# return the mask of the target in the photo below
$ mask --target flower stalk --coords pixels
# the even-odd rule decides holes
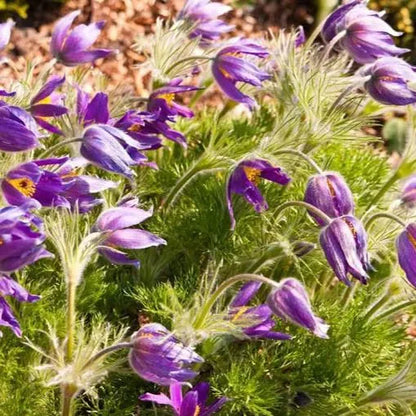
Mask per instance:
[[[289,201],[287,202],[282,204],[278,207],[276,211],[277,213],[281,213],[286,209],[292,207],[301,207],[305,208],[323,220],[326,225],[330,223],[332,221],[330,217],[325,214],[324,212],[312,205],[303,201]]]

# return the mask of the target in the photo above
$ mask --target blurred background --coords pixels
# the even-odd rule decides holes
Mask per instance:
[[[15,64],[15,72],[24,69],[24,57],[30,61],[39,59],[45,61],[49,60],[49,38],[54,22],[69,11],[80,9],[84,12],[78,20],[87,23],[93,20],[106,20],[106,27],[100,38],[101,45],[117,49],[121,52],[114,58],[99,62],[99,67],[110,79],[113,85],[130,84],[138,95],[145,91],[147,74],[144,69],[136,66],[146,59],[131,48],[132,44],[137,36],[152,33],[157,16],[167,18],[175,15],[182,6],[185,0],[56,0],[0,0],[0,10],[2,21],[9,17],[17,21],[7,53]],[[264,30],[276,31],[280,28],[303,25],[307,34],[337,5],[337,0],[222,0],[235,8],[226,18],[236,26],[237,33],[252,36],[261,36]],[[415,37],[416,0],[371,0],[369,4],[371,8],[378,10],[387,9],[386,19],[396,29],[405,33],[398,41],[401,46],[410,48],[413,52],[410,58],[416,64]],[[6,68],[2,71],[4,77],[14,78],[13,70]]]

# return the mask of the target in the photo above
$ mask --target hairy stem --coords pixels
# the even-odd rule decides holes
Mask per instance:
[[[385,306],[391,299],[391,293],[387,292],[370,308],[364,317],[364,321],[369,322],[374,317],[375,313]]]
[[[406,227],[405,223],[402,219],[395,215],[390,213],[384,212],[379,213],[375,214],[368,219],[365,224],[365,228],[368,229],[374,221],[380,218],[385,218],[390,219],[396,222],[401,225],[401,226]]]
[[[321,63],[324,63],[327,59],[330,53],[338,41],[339,41],[346,35],[346,31],[344,30],[340,32],[325,46],[324,52],[323,50],[323,55],[321,59]]]
[[[325,214],[324,212],[312,205],[303,201],[289,201],[285,203],[284,203],[277,207],[276,213],[280,213],[289,207],[297,206],[305,208],[309,211],[313,213],[323,220],[326,224],[328,224],[332,221],[330,217]]]
[[[74,414],[74,410],[73,401],[75,396],[76,390],[73,386],[69,385],[64,385],[62,388],[62,408],[61,415],[64,416],[71,416]]]
[[[39,157],[39,159],[41,159],[45,158],[50,155],[54,153],[53,152],[61,147],[74,143],[83,141],[83,139],[81,138],[74,138],[66,140],[65,140],[58,143],[53,146],[52,146],[42,153]]]
[[[75,305],[76,299],[76,283],[75,279],[71,276],[69,276],[67,284],[67,317],[66,321],[67,333],[66,356],[68,363],[72,361],[74,346],[75,329],[76,309]]]
[[[309,163],[318,173],[322,173],[322,170],[316,162],[310,157],[304,153],[298,150],[292,149],[283,149],[274,153],[274,155],[285,154],[290,154],[295,155],[303,159]]]
[[[212,57],[202,56],[190,56],[179,60],[170,66],[165,72],[168,74],[174,69],[178,66],[186,62],[191,61],[206,61],[214,59]],[[197,65],[197,63],[194,64]]]
[[[110,346],[106,348],[105,348],[97,353],[88,360],[83,367],[82,370],[84,370],[100,358],[105,355],[118,350],[120,349],[129,348],[133,348],[133,343],[129,342],[124,342],[126,343],[121,343]]]
[[[381,199],[386,193],[396,182],[399,178],[398,171],[397,169],[396,171],[388,180],[375,196],[371,201],[366,208],[366,210],[368,210],[378,203]]]
[[[239,282],[246,281],[258,281],[266,284],[276,288],[280,287],[279,283],[272,280],[261,275],[255,274],[251,274],[248,273],[236,275],[226,280],[222,283],[219,286],[204,305],[201,311],[196,317],[193,325],[194,329],[198,329],[202,326],[210,312],[212,308],[216,302],[230,287]]]
[[[416,306],[416,300],[410,300],[412,301],[407,301],[399,304],[381,313],[377,316],[377,319],[381,319],[388,318],[395,314],[396,313],[405,309],[412,306]]]

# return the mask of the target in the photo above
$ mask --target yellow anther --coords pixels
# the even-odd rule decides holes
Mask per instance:
[[[235,314],[231,320],[231,322],[234,322],[238,320],[249,308],[250,307],[244,306],[243,306],[239,308],[239,310]]]
[[[164,94],[161,94],[157,95],[157,99],[158,98],[165,100],[168,105],[170,106],[174,100],[175,98],[175,94],[173,93],[168,93]]]
[[[7,179],[7,182],[18,191],[27,197],[32,197],[36,191],[36,187],[35,183],[30,179],[25,177],[23,178]]]
[[[244,166],[243,169],[247,177],[247,178],[251,183],[258,184],[259,180],[260,180],[261,170],[252,167]]]

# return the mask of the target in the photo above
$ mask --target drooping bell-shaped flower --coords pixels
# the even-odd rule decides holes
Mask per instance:
[[[116,249],[119,248],[137,250],[166,244],[165,240],[145,230],[137,229],[131,227],[140,223],[152,216],[153,212],[140,209],[129,204],[112,208],[101,213],[96,222],[94,228],[95,231],[102,232],[105,238],[99,249],[100,254],[106,257],[112,264],[130,264],[136,267],[141,263],[136,259],[131,259],[123,252]]]
[[[231,228],[235,229],[235,219],[232,204],[232,193],[241,194],[254,208],[257,212],[261,212],[269,208],[259,189],[258,184],[261,178],[283,185],[287,185],[290,181],[290,177],[279,167],[275,167],[265,160],[259,159],[253,159],[240,162],[230,176],[227,186],[227,205],[231,220]]]
[[[16,106],[10,106],[0,101],[0,151],[15,152],[26,151],[35,148],[39,144],[38,139],[40,135],[37,128],[36,122],[30,114],[24,110]]]
[[[304,199],[304,201],[318,208],[328,216],[332,218],[336,218],[345,215],[349,215],[354,213],[354,203],[353,196],[343,177],[337,173],[333,172],[327,172],[315,175],[310,178],[307,184]],[[325,225],[324,221],[319,217],[311,212],[309,213],[316,221],[321,226]]]
[[[150,401],[158,404],[171,406],[176,416],[209,416],[219,411],[228,400],[226,397],[222,397],[216,400],[212,403],[208,405],[207,402],[209,394],[209,383],[205,382],[201,382],[196,385],[190,390],[183,395],[182,391],[183,385],[182,383],[174,383],[170,385],[170,397],[162,393],[157,395],[149,393],[145,393],[138,398],[144,401]]]
[[[359,1],[353,1],[341,6],[328,17],[323,27],[322,32],[323,37],[326,42],[330,42],[337,36],[342,35],[337,44],[338,47],[346,50],[356,62],[362,64],[373,63],[377,58],[386,57],[398,56],[409,51],[408,49],[396,47],[391,36],[399,36],[403,33],[394,30],[381,18],[382,14],[367,8],[363,2]]]
[[[285,340],[292,339],[290,335],[278,332],[272,330],[275,325],[275,323],[272,317],[273,313],[267,304],[259,304],[261,305],[251,307],[247,305],[256,294],[260,288],[262,284],[261,282],[253,281],[243,285],[230,304],[230,310],[229,312],[231,321],[237,325],[239,321],[251,323],[242,327],[244,333],[251,338],[259,338],[281,340]]]
[[[191,38],[200,37],[203,44],[218,40],[222,35],[232,30],[235,27],[227,24],[219,19],[217,18],[233,9],[230,6],[208,0],[187,0],[181,11],[179,12],[178,19],[182,19],[187,21],[193,25],[193,29],[190,35]]]
[[[240,38],[236,38],[228,45],[219,50],[212,63],[212,73],[215,80],[222,91],[232,100],[246,105],[251,109],[255,108],[257,102],[251,97],[246,95],[237,88],[236,84],[240,82],[248,84],[258,88],[262,87],[262,82],[270,78],[270,74],[260,69],[253,63],[253,59],[245,59],[244,56],[262,58],[266,58],[269,54],[265,48],[252,40]]]
[[[303,285],[297,279],[291,278],[283,280],[279,285],[280,287],[272,290],[267,299],[267,304],[274,313],[281,318],[309,330],[315,335],[321,338],[328,338],[327,332],[330,327],[324,321],[313,313],[312,307],[307,293]]]
[[[59,20],[55,26],[52,34],[51,49],[51,53],[58,61],[67,66],[74,66],[86,63],[90,63],[100,58],[108,56],[113,51],[105,49],[89,49],[97,39],[105,23],[104,21],[93,23],[87,25],[83,24],[75,26],[71,31],[69,30],[76,17],[80,15],[80,10],[76,10],[68,14]]]
[[[10,206],[0,209],[0,274],[11,273],[37,261],[39,259],[52,256],[43,246],[43,243],[46,237],[41,228],[42,224],[41,220],[29,212],[28,207],[38,207],[38,205],[30,205],[26,204],[20,207],[14,206]]]
[[[58,134],[62,134],[61,130],[49,122],[49,119],[61,116],[67,113],[68,109],[62,105],[62,96],[54,91],[61,86],[65,82],[65,77],[52,76],[31,100],[30,111],[37,123],[46,130],[52,133]]]
[[[368,255],[367,246],[367,234],[362,224],[358,219],[351,215],[347,215],[335,219],[322,229],[320,236],[320,243],[329,264],[334,271],[337,278],[349,286],[351,284],[348,278],[348,273],[358,280],[363,284],[367,284],[369,278],[367,273],[371,268]]]
[[[416,76],[415,69],[405,61],[399,58],[381,58],[373,64],[367,65],[360,69],[358,73],[365,79],[364,87],[371,97],[383,104],[392,105],[406,105],[416,103],[416,89],[415,91]]]
[[[5,275],[0,275],[0,326],[9,327],[13,331],[16,336],[21,337],[22,333],[20,325],[14,315],[10,306],[4,297],[9,296],[18,301],[32,303],[40,299],[40,296],[30,294],[30,293],[9,276]],[[0,330],[0,337],[2,336],[2,332]]]
[[[153,323],[142,326],[137,332],[132,335],[133,348],[130,350],[129,361],[132,368],[139,376],[146,380],[162,385],[169,385],[178,382],[185,382],[190,380],[198,374],[192,367],[195,364],[202,363],[204,360],[193,349],[182,344],[173,334],[160,324],[156,323]]]
[[[402,204],[403,204],[410,208],[414,208],[416,205],[416,175],[411,175],[406,181],[403,186],[401,194],[401,200]]]
[[[409,223],[406,227],[399,235],[396,240],[396,246],[397,254],[400,266],[404,271],[409,282],[416,288],[416,223]]]

